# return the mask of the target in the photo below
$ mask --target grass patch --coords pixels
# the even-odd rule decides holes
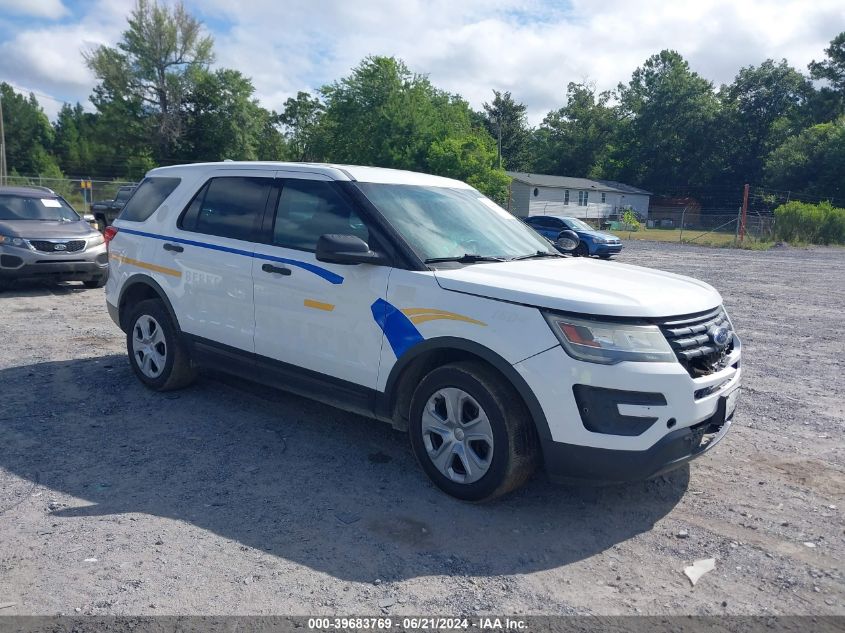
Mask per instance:
[[[649,229],[644,228],[638,231],[608,231],[623,240],[638,240],[681,243],[714,247],[735,247],[735,234],[726,232],[714,232],[706,233],[700,230],[690,229],[685,229],[682,234],[680,229],[659,229],[655,228]],[[766,250],[773,245],[772,241],[757,239],[746,235],[744,242],[740,247],[737,242],[736,246],[746,249],[759,250]]]

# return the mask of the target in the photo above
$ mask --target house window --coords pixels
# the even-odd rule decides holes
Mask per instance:
[[[569,190],[565,190],[564,193],[564,205],[569,205],[570,193],[570,191]]]
[[[601,194],[601,203],[606,203],[606,194],[607,193],[603,192]]]
[[[588,202],[588,196],[589,192],[587,191],[579,191],[579,198],[578,205],[581,206],[587,206]]]
[[[533,191],[533,194],[536,198],[539,194],[539,189],[535,187]]]

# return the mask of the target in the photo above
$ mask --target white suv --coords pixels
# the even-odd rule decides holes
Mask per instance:
[[[343,165],[227,162],[158,168],[149,173],[112,227],[106,230],[112,270],[106,288],[109,313],[125,333],[132,368],[142,383],[155,390],[177,389],[193,381],[197,366],[211,366],[386,421],[409,433],[413,451],[429,477],[447,493],[466,500],[487,500],[520,486],[541,463],[553,480],[621,481],[651,477],[687,462],[715,445],[728,431],[739,391],[741,347],[716,290],[701,281],[654,270],[562,256],[553,244],[465,183],[418,173]]]

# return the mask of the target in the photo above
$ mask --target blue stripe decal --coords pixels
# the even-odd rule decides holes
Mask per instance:
[[[181,238],[166,236],[119,227],[119,231],[130,234],[165,241],[225,252],[263,260],[272,261],[297,267],[308,271],[321,277],[333,284],[343,284],[343,277],[325,268],[306,262],[279,257],[223,246]]]
[[[403,313],[390,303],[382,299],[377,299],[371,307],[374,318],[384,333],[397,359],[412,347],[425,339],[414,325]]]

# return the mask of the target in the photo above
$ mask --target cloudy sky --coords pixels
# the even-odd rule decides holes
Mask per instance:
[[[236,68],[252,77],[263,106],[278,110],[285,99],[302,89],[312,90],[344,75],[367,54],[398,55],[416,72],[428,74],[437,86],[464,95],[476,109],[492,97],[492,89],[507,90],[528,105],[531,122],[538,123],[547,111],[562,105],[568,81],[592,80],[600,89],[615,87],[651,54],[668,47],[680,51],[699,73],[718,84],[731,81],[740,67],[759,63],[766,58],[784,58],[803,71],[811,59],[820,59],[831,38],[845,29],[845,1],[837,0],[360,0],[356,3],[342,0],[185,0],[189,9],[203,20],[215,39],[218,65]],[[21,90],[34,91],[51,118],[65,102],[86,102],[95,81],[82,59],[81,51],[101,43],[114,44],[119,38],[134,0],[0,0],[0,78]]]

